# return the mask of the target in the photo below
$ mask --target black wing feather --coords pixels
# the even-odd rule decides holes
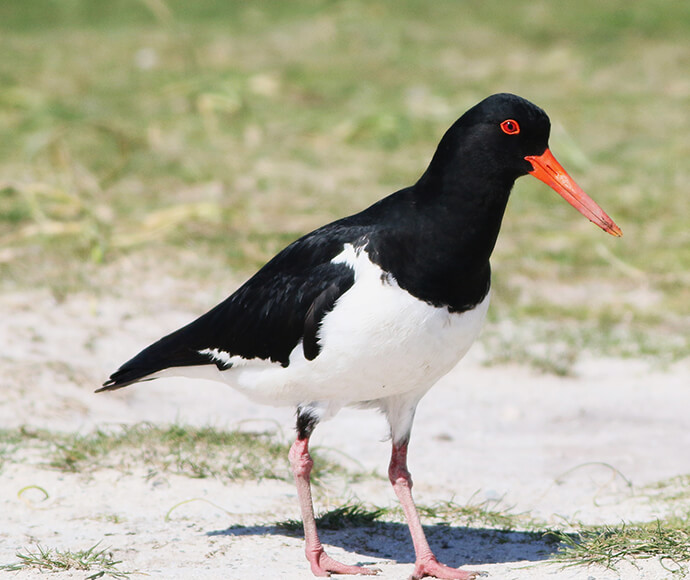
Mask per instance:
[[[289,354],[302,339],[305,357],[312,361],[320,352],[317,334],[322,317],[333,308],[338,298],[351,287],[354,281],[354,272],[348,265],[340,263],[335,264],[330,261],[341,252],[345,243],[360,240],[366,233],[362,227],[347,225],[343,219],[313,232],[296,241],[277,255],[225,301],[186,326],[164,337],[142,351],[112,374],[99,391],[114,390],[145,379],[150,375],[166,368],[213,364],[224,370],[228,365],[199,352],[208,349],[216,349],[248,359],[257,358],[278,362],[285,366],[289,365]]]
[[[343,288],[334,282],[327,288],[314,300],[306,314],[304,326],[304,333],[302,338],[304,355],[307,360],[312,360],[317,357],[321,349],[317,335],[321,321],[326,313],[332,310],[336,301],[343,292]]]

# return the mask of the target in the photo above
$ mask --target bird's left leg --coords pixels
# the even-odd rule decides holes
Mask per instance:
[[[429,545],[420,521],[419,515],[412,496],[412,479],[407,466],[407,453],[411,430],[417,404],[422,394],[417,393],[409,397],[395,397],[388,399],[383,407],[391,429],[392,451],[389,467],[389,479],[398,498],[406,518],[414,546],[415,556],[415,568],[410,580],[417,580],[427,576],[441,579],[458,580],[470,580],[476,577],[478,573],[474,572],[469,572],[446,566],[438,562]]]
[[[407,467],[407,455],[408,441],[404,440],[396,443],[394,439],[389,470],[389,478],[405,515],[415,550],[415,568],[410,580],[418,580],[424,577],[431,577],[450,580],[472,580],[480,573],[471,572],[449,567],[438,562],[429,545],[421,524],[416,506],[411,494],[412,480]]]
[[[358,566],[342,564],[326,554],[318,536],[314,513],[310,482],[310,475],[313,465],[313,461],[308,450],[309,438],[318,421],[318,417],[301,408],[298,409],[297,426],[298,435],[289,452],[289,457],[296,485],[303,523],[305,539],[305,553],[311,567],[312,573],[316,576],[330,576],[330,573],[371,575],[376,574],[378,570]]]

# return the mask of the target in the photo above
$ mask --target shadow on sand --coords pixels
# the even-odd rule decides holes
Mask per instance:
[[[558,550],[559,542],[552,536],[535,532],[513,531],[504,531],[492,529],[460,527],[438,524],[424,527],[429,542],[439,561],[453,567],[524,561],[526,563],[546,560]],[[319,534],[323,544],[339,547],[347,551],[375,558],[386,558],[402,563],[414,563],[414,553],[406,524],[387,522],[377,522],[371,525],[334,530],[320,530]],[[261,536],[266,535],[301,536],[301,531],[296,533],[274,525],[243,526],[238,524],[227,529],[208,532],[208,536]]]

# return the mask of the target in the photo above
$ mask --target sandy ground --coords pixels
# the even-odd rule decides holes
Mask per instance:
[[[434,387],[420,405],[409,453],[417,500],[427,504],[452,499],[459,503],[504,498],[500,504],[560,526],[564,519],[592,523],[650,520],[675,508],[653,499],[645,486],[672,476],[690,473],[690,366],[687,361],[661,371],[631,360],[582,360],[573,379],[541,375],[519,366],[483,367],[481,347],[476,349]],[[28,457],[23,463],[6,463],[0,472],[0,564],[16,561],[15,552],[37,545],[68,550],[85,549],[100,541],[112,549],[122,571],[135,571],[153,578],[296,579],[311,578],[302,551],[302,540],[271,526],[278,519],[299,517],[295,492],[290,482],[270,481],[224,484],[216,480],[167,475],[146,478],[146,466],[129,474],[104,468],[89,474],[67,474],[39,467]],[[74,295],[59,304],[48,292],[37,290],[0,296],[1,392],[0,423],[4,429],[26,425],[55,430],[88,432],[97,426],[145,421],[159,423],[176,422],[232,428],[250,418],[249,428],[276,430],[286,441],[292,436],[293,410],[258,407],[221,384],[170,379],[151,382],[111,394],[93,395],[93,389],[129,355],[212,305],[218,296],[202,293],[175,303],[169,296],[189,295],[190,283],[160,279],[132,295]],[[497,540],[484,529],[429,525],[428,534],[440,560],[450,565],[483,570],[495,579],[570,579],[667,578],[671,575],[654,560],[621,565],[617,571],[594,568],[562,568],[546,561],[553,547],[516,532]],[[380,579],[404,579],[411,573],[414,556],[404,525],[383,522],[373,527],[323,533],[323,540],[332,556],[349,563],[368,563],[381,569]],[[385,475],[389,451],[384,420],[374,412],[347,410],[317,429],[312,444],[344,452],[323,451],[346,464],[354,457],[366,468]],[[395,505],[394,494],[384,479],[368,478],[350,487],[336,483],[317,494],[317,509],[331,508],[352,497],[381,505]],[[46,576],[27,570],[5,574],[19,578]],[[35,488],[17,496],[22,487],[39,485],[50,494],[47,500]],[[58,577],[85,578],[88,572],[62,572]],[[178,506],[166,522],[165,515],[175,505],[194,498],[204,498]]]

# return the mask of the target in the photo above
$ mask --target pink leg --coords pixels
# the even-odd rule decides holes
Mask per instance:
[[[391,459],[389,467],[389,477],[406,517],[414,546],[416,559],[414,571],[409,580],[418,580],[426,576],[449,580],[471,580],[477,577],[478,572],[469,572],[453,568],[440,564],[432,552],[425,536],[411,492],[412,480],[407,467],[407,442],[397,445],[393,444]]]
[[[313,461],[308,452],[308,437],[302,439],[298,437],[289,451],[289,458],[296,484],[304,528],[305,540],[305,552],[313,574],[321,577],[330,576],[330,573],[371,575],[376,574],[378,570],[358,566],[346,565],[338,562],[326,554],[320,542],[316,528],[310,484],[310,473],[313,465]]]

